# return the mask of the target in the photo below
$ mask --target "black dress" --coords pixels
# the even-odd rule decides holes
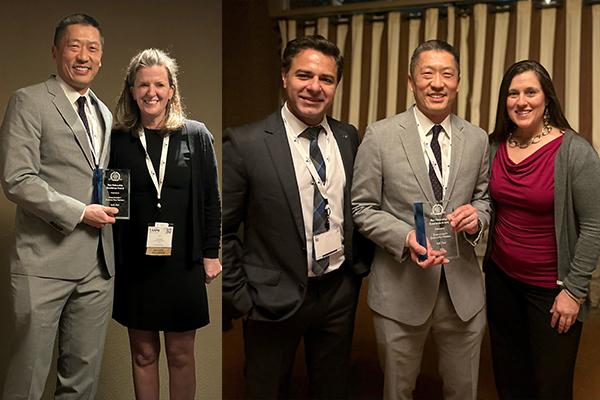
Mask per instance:
[[[157,208],[157,194],[146,166],[144,150],[139,139],[128,132],[113,132],[110,168],[130,169],[131,196],[130,201],[130,220],[118,220],[114,227],[116,268],[113,318],[128,328],[156,331],[185,331],[199,328],[209,323],[205,275],[203,265],[192,261],[192,225],[191,156],[188,144],[180,130],[171,134],[167,158],[167,163],[161,198],[161,208]],[[156,222],[173,223],[172,255],[168,256],[145,256],[148,226]],[[163,139],[158,131],[145,129],[148,152],[158,175],[160,155]]]

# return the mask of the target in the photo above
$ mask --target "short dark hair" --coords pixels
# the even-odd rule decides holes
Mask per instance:
[[[510,118],[508,114],[506,103],[510,86],[514,77],[528,71],[532,71],[536,74],[544,95],[549,117],[548,122],[553,126],[560,129],[572,129],[563,112],[550,76],[546,69],[539,62],[532,60],[522,60],[510,66],[505,73],[500,86],[498,100],[495,126],[493,131],[490,136],[491,141],[499,143],[505,141],[512,132],[516,129],[516,125]]]
[[[421,53],[428,51],[444,51],[450,53],[453,57],[455,61],[457,69],[458,75],[460,78],[460,59],[458,51],[451,45],[445,41],[441,40],[433,39],[435,40],[429,40],[422,43],[415,49],[411,57],[410,62],[410,66],[409,70],[411,77],[414,77],[415,69]]]
[[[341,80],[343,72],[343,58],[339,49],[335,44],[329,41],[320,35],[308,35],[292,40],[288,42],[283,53],[281,64],[283,73],[287,73],[291,66],[292,60],[302,51],[308,49],[313,49],[333,58],[335,60],[337,68],[337,82]]]
[[[99,31],[101,39],[102,45],[104,44],[104,37],[103,37],[99,22],[94,18],[88,15],[80,13],[72,14],[65,17],[59,22],[55,29],[53,41],[54,46],[58,47],[63,36],[68,26],[77,24],[86,25],[94,27]]]

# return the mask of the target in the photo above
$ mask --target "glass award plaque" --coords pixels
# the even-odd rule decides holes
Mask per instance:
[[[105,206],[114,207],[119,209],[119,211],[115,218],[129,220],[129,214],[130,182],[130,174],[129,170],[119,169],[107,169],[103,171],[102,188],[102,204]]]
[[[447,211],[443,203],[430,203],[424,202],[422,203],[413,203],[413,207],[417,242],[423,247],[427,248],[427,241],[431,245],[432,249],[437,250],[443,249],[446,250],[445,258],[450,259],[459,257],[459,250],[458,246],[457,233],[453,231],[447,216]],[[422,262],[426,257],[420,257],[419,258]]]

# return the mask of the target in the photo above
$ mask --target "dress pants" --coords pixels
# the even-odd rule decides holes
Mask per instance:
[[[308,286],[304,301],[299,310],[287,320],[276,322],[246,319],[244,323],[246,393],[246,399],[284,399],[290,397],[290,384],[295,355],[301,339],[304,339],[306,362],[309,384],[309,394],[311,399],[345,399],[348,395],[348,381],[354,320],[361,280],[349,271],[337,270],[317,278],[309,278]]]
[[[374,312],[374,324],[380,362],[384,373],[384,400],[412,400],[417,377],[420,371],[425,342],[430,332],[437,347],[439,355],[438,369],[443,381],[443,394],[445,400],[475,400],[477,395],[480,349],[485,327],[485,310],[483,309],[468,321],[462,321],[457,315],[451,300],[444,277],[442,277],[437,299],[432,314],[424,324],[419,326],[411,326],[388,318]]]
[[[10,350],[10,362],[4,386],[3,400],[39,400],[43,393],[52,362],[55,339],[58,332],[57,386],[55,392],[55,399],[94,400],[99,376],[107,327],[110,319],[113,294],[113,278],[108,275],[105,268],[98,260],[88,275],[79,280],[66,280],[11,274],[11,293],[15,323]]]
[[[491,262],[486,271],[486,288],[488,321],[491,344],[493,367],[497,391],[501,400],[513,400],[554,399],[567,400],[572,399],[572,387],[576,357],[582,330],[582,324],[579,320],[572,325],[567,333],[560,334],[552,327],[550,310],[560,289],[542,288],[526,284],[511,278]]]

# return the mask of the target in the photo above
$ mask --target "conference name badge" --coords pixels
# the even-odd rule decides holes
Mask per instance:
[[[339,229],[337,227],[327,231],[313,236],[313,240],[315,255],[315,260],[320,260],[338,252],[343,250],[342,237]]]
[[[153,225],[148,225],[147,244],[146,255],[153,256],[170,256],[172,248],[172,240],[174,228],[172,224],[158,222]]]

